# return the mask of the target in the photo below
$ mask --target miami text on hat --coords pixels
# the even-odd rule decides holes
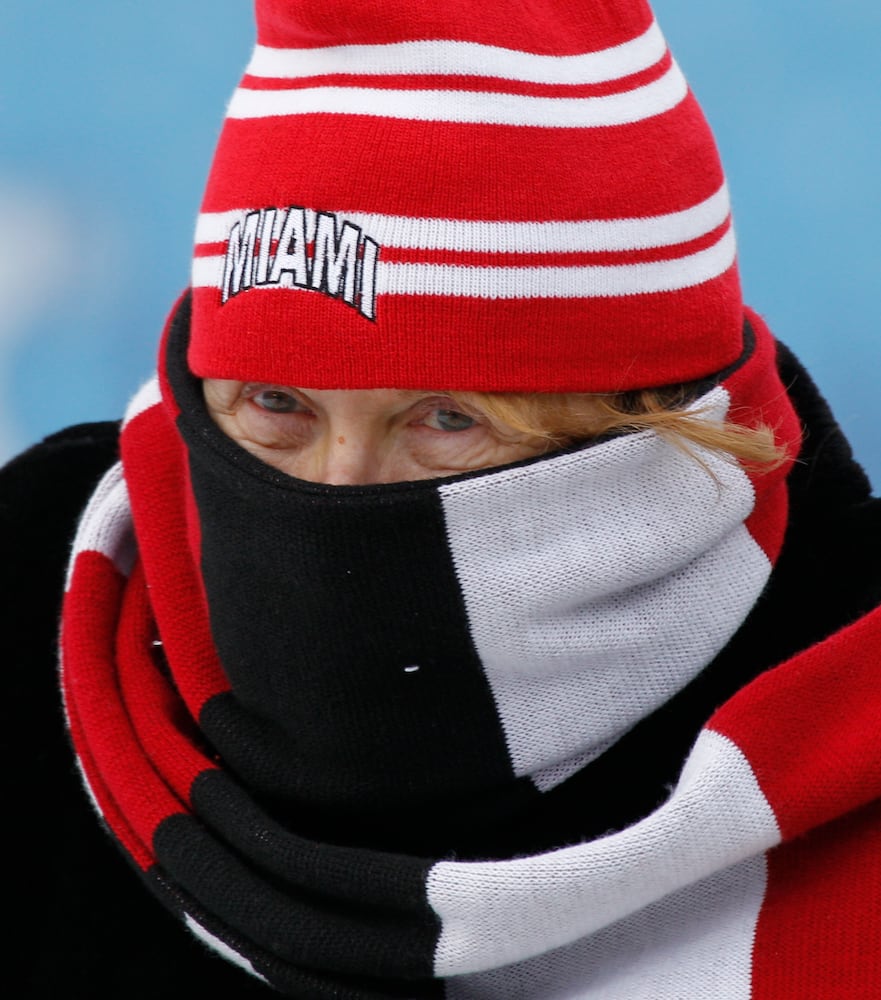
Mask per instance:
[[[308,213],[305,208],[293,206],[286,209],[268,208],[249,212],[231,228],[227,246],[222,287],[222,303],[250,288],[277,286],[317,291],[344,301],[370,320],[375,319],[376,275],[379,246],[375,241],[364,235],[360,227],[329,212]],[[314,233],[307,231],[308,216],[314,216]]]

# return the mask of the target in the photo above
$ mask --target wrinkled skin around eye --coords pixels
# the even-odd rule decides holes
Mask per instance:
[[[542,453],[545,442],[529,438],[494,424],[480,412],[463,412],[451,397],[442,393],[383,389],[359,390],[317,390],[267,384],[208,379],[204,381],[205,402],[213,419],[228,436],[266,463],[298,478],[331,484],[362,484],[419,480],[501,465]]]

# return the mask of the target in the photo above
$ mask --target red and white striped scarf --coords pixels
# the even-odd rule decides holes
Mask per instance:
[[[346,830],[314,837],[304,806],[279,816],[249,782],[274,752],[231,706],[241,692],[218,655],[199,558],[205,510],[192,488],[192,464],[175,425],[181,403],[163,371],[132,403],[122,434],[122,462],[107,473],[84,515],[75,544],[63,613],[62,682],[69,725],[84,783],[100,816],[153,891],[191,930],[225,956],[288,995],[313,998],[445,997],[450,998],[714,998],[866,997],[876,995],[881,977],[881,837],[878,651],[881,646],[881,612],[875,612],[758,676],[709,717],[666,800],[638,820],[597,837],[523,855],[468,861],[353,844]],[[655,707],[628,665],[606,679],[636,714],[615,720],[592,742],[572,743],[565,708],[578,695],[570,680],[553,714],[537,694],[539,677],[504,661],[507,635],[498,636],[499,607],[480,598],[491,585],[469,553],[483,535],[504,532],[511,513],[492,499],[513,497],[552,506],[582,472],[623,485],[657,444],[650,434],[425,487],[440,494],[447,539],[510,757],[511,782],[529,783],[537,797],[564,783]],[[730,465],[713,466],[717,480],[693,462],[699,480],[713,485],[700,503],[689,493],[679,542],[701,534],[733,494],[745,503],[728,511],[723,545],[706,535],[710,563],[747,558],[713,578],[722,592],[709,595],[687,586],[699,552],[679,571],[696,609],[728,606],[741,586],[756,599],[764,578],[742,583],[751,559],[770,571],[782,539],[786,507],[784,471],[753,477]],[[782,441],[794,441],[798,428],[774,369],[774,341],[754,315],[754,353],[703,397],[729,414],[762,409]],[[603,524],[611,547],[633,513],[624,490],[617,493],[621,524]],[[518,704],[518,687],[532,692],[532,720],[543,739],[530,739],[528,706]],[[588,673],[584,711],[601,702],[601,686]],[[380,708],[359,702],[345,706],[357,730],[357,716]],[[618,630],[638,632],[640,619],[610,619]],[[333,704],[315,704],[310,711],[336,719]],[[672,698],[688,676],[669,681],[663,696]],[[439,726],[420,735],[426,741],[446,739]],[[570,619],[557,637],[563,648],[574,626]],[[350,746],[371,761],[372,747]]]

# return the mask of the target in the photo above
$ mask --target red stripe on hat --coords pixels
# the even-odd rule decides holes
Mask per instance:
[[[437,39],[475,42],[548,55],[569,55],[606,49],[627,42],[646,31],[654,18],[645,0],[600,0],[584,10],[569,4],[536,2],[514,8],[508,0],[485,0],[479,4],[469,0],[409,0],[405,5],[398,0],[370,0],[353,7],[349,0],[327,0],[319,5],[302,0],[256,0],[259,44],[281,48],[310,48],[349,44],[382,44],[411,40]]]
[[[227,242],[215,242],[211,243],[195,244],[193,257],[201,257],[222,256],[226,253],[227,247]]]
[[[386,263],[423,263],[478,267],[525,267],[616,266],[680,259],[716,244],[730,227],[730,218],[725,223],[701,237],[679,244],[626,251],[499,253],[483,251],[430,250],[393,247],[382,247],[382,261]]]
[[[435,122],[429,123],[347,115],[315,114],[296,116],[296,127],[281,127],[281,119],[226,120],[201,209],[206,213],[224,212],[244,206],[301,205],[334,212],[366,212],[434,218],[517,221],[646,218],[684,210],[709,198],[723,183],[723,173],[714,146],[706,141],[706,123],[691,94],[668,113],[629,125],[593,129],[541,128]]]
[[[340,74],[294,78],[270,78],[245,75],[240,86],[253,90],[299,90],[317,87],[353,87],[382,90],[438,91],[484,93],[488,95],[499,93],[548,98],[578,98],[601,97],[628,92],[651,83],[663,76],[673,63],[669,50],[658,63],[641,72],[601,83],[567,84],[536,83],[499,77],[456,75],[422,75]]]

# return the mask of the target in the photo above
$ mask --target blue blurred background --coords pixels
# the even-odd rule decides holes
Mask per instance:
[[[224,107],[247,61],[254,36],[250,0],[86,0],[3,0],[0,15],[0,206],[0,460],[70,422],[118,417],[131,393],[150,374],[159,330],[174,298],[187,282],[193,225]],[[881,58],[881,7],[876,0],[745,0],[726,4],[655,0],[655,14],[716,132],[732,190],[746,297],[807,364],[833,406],[874,483],[881,487],[881,400],[877,391],[881,362],[878,293],[881,288]]]

